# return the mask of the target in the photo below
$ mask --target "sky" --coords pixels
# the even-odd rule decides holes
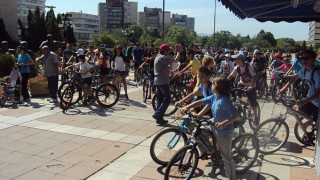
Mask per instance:
[[[268,32],[272,32],[276,38],[283,38],[285,37],[292,38],[297,41],[302,40],[308,40],[308,32],[309,27],[308,23],[303,23],[299,22],[291,23],[282,22],[278,23],[269,22],[261,23],[254,19],[250,18],[242,20],[237,17],[218,1],[217,1],[216,24],[216,31],[225,30],[229,31],[236,36],[237,34],[254,36],[262,29]],[[195,31],[199,34],[213,34],[214,4],[214,0],[167,0],[165,6],[165,11],[171,11],[171,14],[175,13],[187,15],[191,17],[195,17]],[[57,7],[54,9],[56,13],[75,12],[80,12],[98,15],[98,2],[106,2],[102,0],[46,0],[46,5]],[[138,11],[142,11],[145,6],[152,8],[155,7],[162,8],[162,0],[137,0],[134,2],[138,2]]]

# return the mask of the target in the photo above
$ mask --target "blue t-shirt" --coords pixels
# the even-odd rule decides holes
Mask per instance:
[[[67,63],[71,57],[72,55],[73,57],[74,53],[72,50],[68,51],[67,49],[63,51],[64,58],[64,62]]]
[[[22,57],[20,53],[18,56],[18,63],[20,64],[25,63],[29,63],[29,62],[31,58],[28,54],[24,54]],[[30,69],[28,65],[24,66],[22,66],[20,70],[21,73],[30,73]]]
[[[233,105],[231,101],[228,97],[224,96],[218,97],[214,94],[212,95],[202,99],[202,101],[206,106],[207,104],[211,105],[211,109],[214,123],[221,122],[229,118],[233,115],[236,115],[238,112],[236,108]],[[227,135],[233,132],[233,126],[234,125],[230,124],[226,126],[225,127],[225,128],[221,130],[217,128],[217,131],[223,135]]]
[[[273,62],[271,64],[272,69],[275,69],[279,67],[283,64],[283,61],[279,61],[279,62],[275,60],[273,60]]]
[[[293,70],[293,74],[296,74],[304,67],[301,60],[296,59],[292,62]]]
[[[305,69],[306,68],[302,68],[298,73],[298,76],[302,79],[307,79],[309,86],[309,90],[307,95],[307,99],[308,98],[315,94],[316,90],[319,89],[320,89],[320,71],[319,69],[314,72],[313,78],[312,80],[311,74],[312,76],[312,72],[315,67],[313,69],[309,71],[309,70],[306,71],[306,75],[304,75]],[[319,107],[319,100],[318,98],[312,101],[311,101],[315,106]],[[314,79],[314,83],[313,81]]]
[[[212,87],[211,83],[207,85],[209,86],[205,88],[203,84],[200,84],[198,87],[198,92],[199,90],[202,94],[204,98],[212,95],[213,94],[212,91]]]
[[[132,56],[134,56],[135,60],[138,62],[142,62],[143,51],[140,47],[139,49],[134,48],[132,51]]]

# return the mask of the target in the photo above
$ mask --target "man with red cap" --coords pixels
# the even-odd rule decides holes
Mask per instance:
[[[158,124],[163,125],[169,122],[165,120],[164,121],[163,117],[170,103],[171,96],[170,89],[169,69],[169,65],[171,65],[174,60],[174,59],[169,57],[170,47],[166,44],[162,44],[160,47],[160,52],[156,58],[154,62],[154,77],[155,75],[154,83],[157,93],[156,92],[157,98],[157,108],[153,116],[152,117],[157,120],[156,121]]]
[[[275,71],[275,73],[273,72],[272,71],[277,68],[281,66],[283,63],[282,58],[283,60],[283,58],[280,53],[276,53],[278,54],[275,54],[275,60],[273,60],[269,68],[269,70],[271,73],[270,89],[270,92],[272,92],[272,90],[273,84],[277,74]]]

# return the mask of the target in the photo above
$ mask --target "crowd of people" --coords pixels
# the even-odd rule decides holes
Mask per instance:
[[[190,94],[176,102],[176,106],[192,101],[179,110],[183,114],[190,109],[195,117],[200,117],[206,114],[213,118],[215,126],[212,130],[216,137],[222,153],[227,175],[230,179],[234,179],[235,173],[231,155],[231,140],[232,124],[239,115],[229,98],[232,85],[239,84],[247,89],[248,97],[254,118],[258,118],[257,109],[258,102],[256,92],[258,76],[264,77],[265,82],[270,75],[269,93],[280,70],[285,76],[291,76],[290,81],[276,93],[280,94],[285,91],[288,87],[302,79],[308,80],[310,87],[306,98],[296,103],[300,111],[312,116],[315,122],[318,116],[320,89],[320,71],[317,53],[310,51],[298,52],[293,60],[291,53],[273,52],[261,52],[257,46],[252,52],[248,52],[244,49],[228,49],[207,47],[206,49],[196,46],[189,48],[177,43],[173,47],[163,43],[158,49],[153,45],[148,48],[141,48],[140,43],[132,44],[127,49],[117,46],[110,50],[101,44],[95,51],[93,46],[86,46],[78,47],[73,52],[71,44],[67,44],[65,50],[59,48],[53,53],[49,44],[40,47],[43,56],[36,58],[29,54],[26,41],[17,47],[17,65],[19,65],[22,78],[21,82],[23,99],[27,102],[31,100],[27,89],[30,72],[30,67],[35,63],[42,62],[50,93],[50,102],[55,103],[57,99],[57,93],[59,77],[59,67],[63,70],[74,69],[79,69],[83,80],[84,104],[92,98],[92,93],[89,88],[92,83],[92,72],[98,70],[102,83],[109,82],[108,75],[112,72],[121,79],[124,85],[125,97],[129,100],[126,83],[126,78],[130,69],[134,72],[134,82],[138,77],[138,70],[148,65],[150,74],[150,85],[156,89],[157,107],[152,116],[160,126],[169,122],[163,118],[171,100],[170,81],[173,77],[183,80],[185,78],[184,74],[191,73],[191,78],[188,85]],[[231,83],[236,76],[240,77],[239,82]],[[5,53],[9,51],[2,47],[0,52]],[[151,86],[149,98],[151,98]]]

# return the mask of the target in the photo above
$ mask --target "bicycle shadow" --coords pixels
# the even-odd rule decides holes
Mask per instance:
[[[264,154],[263,161],[274,164],[283,166],[296,167],[306,167],[313,168],[316,166],[309,161],[308,160],[301,157],[296,156],[292,155],[277,153],[273,153],[275,154],[265,155]]]
[[[93,103],[89,105],[86,107],[82,107],[88,109],[88,111],[83,111],[81,107],[72,107],[65,111],[63,111],[64,114],[69,115],[88,115],[99,116],[103,116],[105,117],[110,115],[107,113],[113,113],[119,111],[123,111],[127,109],[122,107],[117,107],[105,108],[100,106],[100,105]]]
[[[197,178],[203,176],[204,172],[204,171],[198,168],[197,168],[194,173],[192,177],[193,178]],[[162,175],[165,175],[165,172],[166,166],[161,166],[157,168],[157,172]],[[171,179],[174,178],[172,179],[176,178],[180,179],[181,177],[170,176],[169,178]]]

